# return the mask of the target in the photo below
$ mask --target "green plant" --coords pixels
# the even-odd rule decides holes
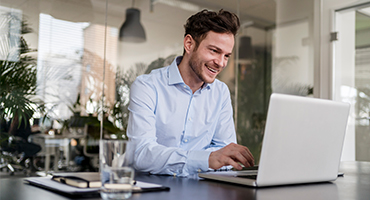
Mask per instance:
[[[28,120],[27,116],[32,116],[37,107],[36,102],[33,98],[36,94],[36,84],[37,76],[36,59],[26,54],[36,50],[30,48],[22,35],[32,32],[25,20],[19,19],[19,17],[11,13],[6,13],[1,16],[0,25],[1,35],[0,46],[0,52],[6,55],[6,59],[0,61],[0,107],[3,112],[1,112],[1,119],[10,118],[17,118],[24,121]],[[9,28],[9,24],[21,24],[20,32]],[[13,55],[12,59],[7,59],[12,55]],[[10,31],[3,31],[8,29]],[[18,52],[15,55],[14,52]]]

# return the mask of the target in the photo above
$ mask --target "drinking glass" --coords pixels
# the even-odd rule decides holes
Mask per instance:
[[[133,182],[134,176],[134,170],[132,166],[134,159],[134,147],[133,142],[125,140],[101,140],[99,147],[100,162],[101,176],[102,187],[100,193],[102,198],[106,200],[115,199],[126,199],[131,197],[132,193]]]

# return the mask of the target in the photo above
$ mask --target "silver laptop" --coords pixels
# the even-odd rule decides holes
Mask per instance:
[[[260,187],[293,184],[320,182],[337,180],[338,172],[349,112],[350,105],[345,103],[313,98],[279,94],[271,94],[270,101],[258,170],[252,171],[236,171],[214,172],[198,173],[199,177],[203,178],[229,182],[256,187]]]

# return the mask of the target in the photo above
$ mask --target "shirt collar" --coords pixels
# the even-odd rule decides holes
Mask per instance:
[[[181,83],[185,83],[184,82],[179,71],[178,66],[180,63],[182,59],[182,56],[177,56],[179,57],[176,57],[169,67],[168,71],[169,85],[177,84]]]
[[[202,90],[205,89],[211,89],[211,86],[214,84],[212,83],[208,84],[210,83],[206,83],[202,86]]]
[[[176,57],[169,67],[168,71],[169,85],[180,84],[182,83],[185,84],[183,80],[179,71],[178,66],[182,60],[183,56],[179,56],[177,57]],[[206,89],[210,89],[213,84],[214,83],[207,84],[209,83],[205,83],[202,87],[201,90]]]

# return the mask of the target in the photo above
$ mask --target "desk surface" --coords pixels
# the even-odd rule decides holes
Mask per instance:
[[[340,177],[334,182],[315,184],[288,186],[275,187],[255,189],[243,186],[218,182],[202,180],[195,178],[183,178],[168,176],[147,175],[141,174],[136,177],[137,180],[165,185],[171,187],[170,191],[135,194],[129,199],[135,200],[158,199],[164,200],[169,199],[173,200],[192,199],[202,200],[203,199],[210,199],[214,200],[221,199],[259,199],[316,199],[352,199],[350,200],[359,199],[368,200],[370,197],[370,162],[341,162],[340,171],[344,172],[344,177]],[[0,200],[24,200],[28,199],[47,200],[64,200],[68,198],[40,188],[33,186],[24,183],[22,178],[18,179],[0,179]],[[92,199],[101,199],[99,198],[89,198]]]

